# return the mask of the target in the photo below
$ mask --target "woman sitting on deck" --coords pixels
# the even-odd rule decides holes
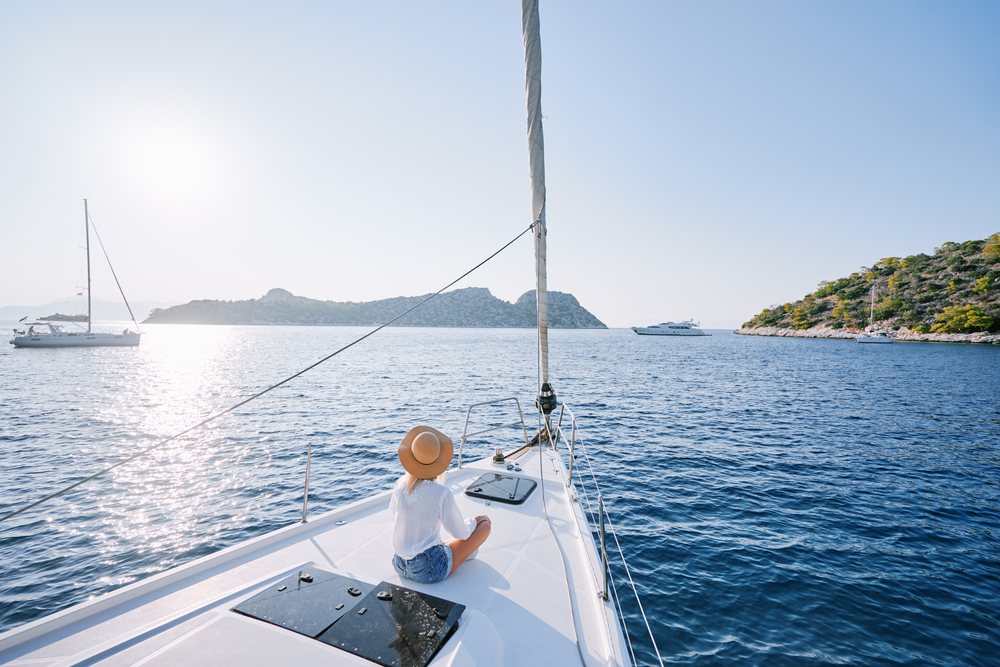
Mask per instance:
[[[393,566],[399,575],[422,583],[433,583],[443,580],[452,573],[466,560],[472,557],[491,532],[491,521],[484,515],[465,520],[460,513],[452,493],[436,479],[443,475],[450,464],[453,453],[453,442],[441,432],[427,426],[416,426],[404,437],[398,449],[398,456],[406,472],[395,484],[389,507],[389,514],[394,522],[392,541],[394,550]],[[442,525],[454,538],[445,543],[439,538]]]

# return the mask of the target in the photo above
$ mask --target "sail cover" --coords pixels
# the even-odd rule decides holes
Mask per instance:
[[[535,226],[536,288],[541,384],[548,381],[546,242],[544,156],[541,103],[541,57],[538,6],[538,0],[522,0],[522,29],[525,60],[525,71],[530,184],[531,188],[533,221]]]

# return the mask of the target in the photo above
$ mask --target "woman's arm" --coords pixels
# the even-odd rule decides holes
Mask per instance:
[[[394,487],[393,492],[391,495],[388,511],[390,519],[394,522],[397,514],[398,490],[399,484],[397,483]]]
[[[442,505],[441,520],[442,525],[449,534],[458,539],[468,539],[478,524],[475,518],[464,519],[459,510],[452,494],[449,490],[445,489]]]

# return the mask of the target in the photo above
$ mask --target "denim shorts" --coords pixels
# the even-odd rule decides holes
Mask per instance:
[[[409,560],[405,560],[394,554],[393,563],[394,568],[401,577],[412,579],[420,583],[434,583],[444,580],[451,572],[453,561],[453,554],[450,546],[440,544],[429,548]]]

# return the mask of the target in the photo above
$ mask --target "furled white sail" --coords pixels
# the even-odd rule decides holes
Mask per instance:
[[[530,183],[531,187],[533,219],[535,226],[536,289],[541,383],[548,382],[546,243],[544,152],[541,103],[541,55],[538,4],[538,0],[522,0],[522,29],[525,60],[525,71]]]

